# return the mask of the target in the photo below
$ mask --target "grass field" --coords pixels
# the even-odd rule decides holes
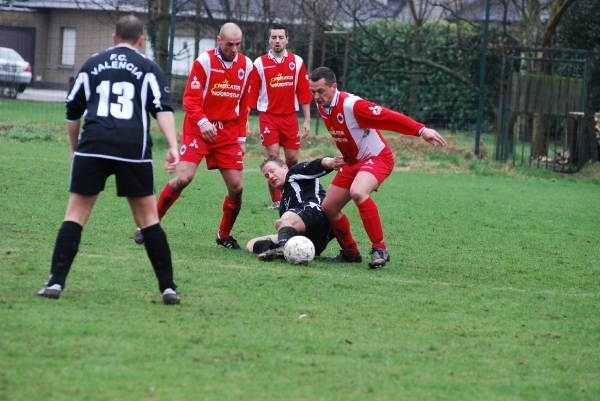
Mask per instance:
[[[379,206],[392,259],[385,268],[372,272],[363,265],[333,265],[317,258],[307,267],[290,266],[282,261],[263,263],[250,254],[225,250],[214,243],[225,190],[218,172],[207,172],[202,164],[196,179],[162,221],[171,245],[182,304],[174,307],[163,306],[144,248],[132,243],[135,226],[124,200],[115,198],[114,183],[110,179],[84,231],[80,248],[61,300],[53,301],[34,296],[47,278],[54,239],[68,199],[69,151],[62,127],[6,122],[0,132],[0,262],[5,279],[1,281],[0,320],[0,400],[232,400],[600,400],[600,322],[599,181],[534,174],[513,174],[495,166],[470,160],[459,153],[419,153],[419,146],[402,148],[398,168],[374,197]],[[260,147],[249,143],[251,157],[246,161],[244,205],[233,232],[243,243],[255,236],[270,233],[277,213],[265,208],[270,203],[264,179],[258,171],[262,153]],[[346,209],[363,253],[370,247],[353,204]],[[311,156],[332,152],[327,141],[313,140],[302,155]],[[157,167],[157,190],[161,189],[169,176]],[[164,150],[157,140],[156,165],[161,167]],[[337,254],[337,245],[332,242],[324,255]]]

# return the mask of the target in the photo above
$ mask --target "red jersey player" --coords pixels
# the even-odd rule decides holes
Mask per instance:
[[[419,136],[434,146],[447,144],[445,140],[437,131],[430,129],[406,116],[345,92],[338,91],[335,74],[329,68],[319,67],[310,74],[310,88],[319,112],[343,157],[336,157],[337,162],[334,166],[338,171],[327,191],[326,196],[322,204],[322,210],[331,222],[332,229],[342,249],[339,255],[327,259],[336,262],[362,262],[362,257],[351,233],[349,220],[341,210],[352,199],[356,205],[365,230],[372,244],[369,268],[381,268],[391,259],[384,240],[383,229],[378,209],[370,194],[377,189],[392,172],[395,163],[393,153],[379,130],[386,130],[413,136]]]
[[[289,40],[286,27],[281,24],[273,24],[269,31],[269,42],[271,49],[268,53],[254,60],[254,69],[252,73],[252,91],[249,97],[249,106],[258,110],[261,136],[261,144],[267,149],[267,156],[279,157],[280,146],[284,148],[284,152],[286,164],[290,167],[298,163],[298,157],[301,141],[310,134],[310,103],[312,99],[309,87],[306,67],[302,58],[287,51],[286,46]],[[268,184],[272,202],[270,209],[279,209],[279,203],[281,199],[281,191]],[[304,115],[303,133],[300,137],[297,113],[300,104]]]
[[[248,107],[245,94],[253,67],[250,59],[239,52],[242,41],[242,31],[235,23],[226,23],[221,28],[217,37],[218,47],[202,54],[194,61],[183,96],[183,105],[186,112],[184,120],[177,176],[166,184],[159,197],[157,207],[161,219],[193,179],[199,164],[206,157],[207,169],[219,169],[225,183],[227,190],[222,207],[223,213],[216,241],[218,245],[231,249],[242,250],[236,239],[230,234],[242,205],[243,179],[243,156],[245,152],[246,130]],[[134,239],[139,243],[144,241],[138,230]]]

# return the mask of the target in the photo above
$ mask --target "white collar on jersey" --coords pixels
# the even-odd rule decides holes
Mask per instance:
[[[278,63],[282,63],[284,59],[288,56],[287,50],[284,49],[283,56],[279,57],[275,57],[272,51],[273,50],[269,50],[268,55],[268,57]]]
[[[324,110],[326,114],[331,114],[331,110],[336,106],[339,100],[340,91],[336,89],[336,91],[332,99],[330,106],[326,108],[327,107],[323,107],[323,111]]]
[[[218,47],[214,49],[214,51],[216,56],[221,62],[225,68],[230,69],[235,62],[237,61],[239,54],[240,53],[236,54],[235,58],[233,60],[229,61],[224,60],[223,57],[222,57]]]
[[[135,51],[139,53],[139,49],[128,43],[124,42],[123,43],[119,43],[114,46],[107,49],[108,50],[110,50],[120,48],[128,48]]]

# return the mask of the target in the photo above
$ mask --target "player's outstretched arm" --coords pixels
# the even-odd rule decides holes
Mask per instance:
[[[438,146],[438,145],[442,146],[446,145],[446,142],[444,138],[435,130],[428,128],[424,128],[422,135],[421,135],[423,139],[434,146]]]
[[[170,174],[174,172],[179,161],[179,154],[176,133],[174,114],[170,112],[164,112],[162,113],[157,113],[156,119],[160,129],[166,139],[168,146],[166,157],[165,169]]]

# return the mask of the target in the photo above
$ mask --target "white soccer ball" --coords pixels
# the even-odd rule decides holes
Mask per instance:
[[[306,265],[315,258],[315,249],[313,244],[307,237],[301,236],[294,236],[286,242],[284,249],[284,256],[287,262],[294,265]]]

